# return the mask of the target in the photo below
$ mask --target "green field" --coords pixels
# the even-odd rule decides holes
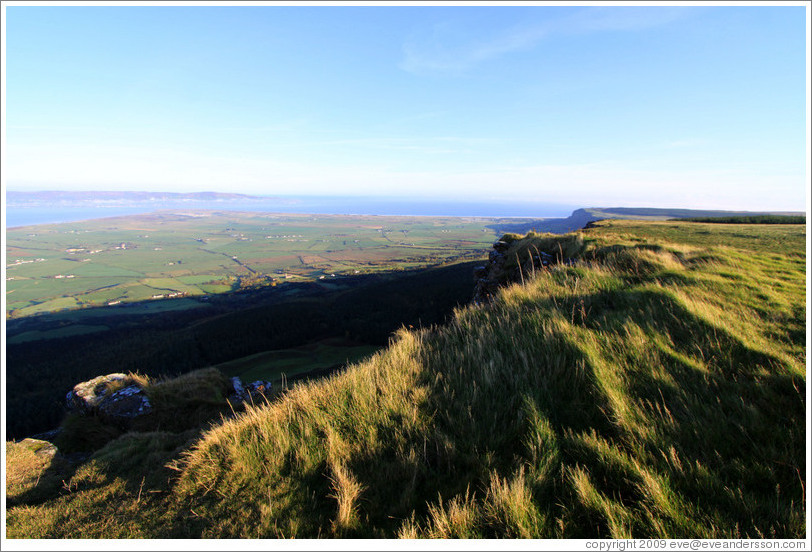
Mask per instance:
[[[331,279],[362,274],[435,265],[447,261],[481,256],[495,239],[495,231],[487,226],[494,220],[481,218],[302,215],[207,211],[181,214],[169,213],[119,217],[71,223],[13,228],[7,231],[6,263],[7,269],[6,317],[15,318],[43,312],[182,296],[196,296],[284,282]]]

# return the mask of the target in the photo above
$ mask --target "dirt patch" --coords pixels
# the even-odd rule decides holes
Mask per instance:
[[[287,266],[292,266],[298,261],[299,257],[295,255],[287,255],[283,256],[268,257],[258,258],[251,258],[246,261],[250,263],[273,264],[277,264]]]
[[[306,265],[316,265],[325,263],[330,261],[329,259],[324,257],[318,256],[306,255],[302,255],[300,258],[302,263]]]

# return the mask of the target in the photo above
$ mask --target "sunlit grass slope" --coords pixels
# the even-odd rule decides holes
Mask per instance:
[[[488,306],[461,308],[448,326],[428,330],[399,332],[388,349],[338,375],[316,383],[298,386],[273,404],[254,408],[211,428],[189,447],[189,434],[155,433],[126,435],[107,445],[68,479],[59,494],[48,500],[32,490],[28,501],[18,488],[8,515],[9,537],[493,537],[570,538],[593,537],[803,537],[805,533],[805,226],[761,227],[607,221],[583,233],[586,250],[578,264],[524,276],[524,284],[507,288]]]

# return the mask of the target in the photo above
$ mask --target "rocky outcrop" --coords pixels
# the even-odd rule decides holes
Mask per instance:
[[[140,416],[148,414],[152,411],[152,406],[144,389],[128,375],[118,373],[98,377],[88,381],[77,384],[66,396],[66,404],[69,411],[82,415],[96,415],[108,422],[120,425]]]
[[[69,411],[81,414],[89,414],[97,411],[99,405],[107,398],[111,395],[113,390],[123,382],[127,381],[127,375],[122,373],[113,373],[76,384],[66,395],[66,405]]]
[[[514,234],[507,234],[493,244],[493,248],[490,252],[487,264],[475,268],[473,272],[474,282],[474,290],[473,303],[478,304],[489,303],[499,289],[511,284],[521,282],[531,277],[538,270],[546,270],[558,265],[571,265],[575,263],[577,254],[583,249],[583,240],[579,235],[557,236],[530,233],[524,237]]]
[[[482,303],[489,302],[496,291],[506,283],[501,276],[506,260],[504,253],[508,244],[501,240],[493,243],[493,250],[489,252],[488,264],[474,268],[474,278],[475,284],[473,301],[476,303]]]
[[[271,382],[260,380],[255,381],[245,386],[239,377],[231,377],[233,393],[228,396],[228,401],[235,407],[245,403],[254,404],[269,398],[272,390],[272,386]]]
[[[137,385],[130,385],[113,393],[110,397],[101,403],[99,407],[99,413],[104,418],[116,422],[125,422],[134,418],[148,414],[152,411],[152,406],[146,393],[142,388]]]

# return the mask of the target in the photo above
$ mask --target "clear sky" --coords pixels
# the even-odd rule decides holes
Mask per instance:
[[[8,189],[213,191],[294,195],[311,194],[526,199],[583,205],[795,210],[806,209],[807,119],[806,7],[802,6],[553,6],[252,6],[23,6],[6,3],[6,146],[3,152],[3,181]]]

